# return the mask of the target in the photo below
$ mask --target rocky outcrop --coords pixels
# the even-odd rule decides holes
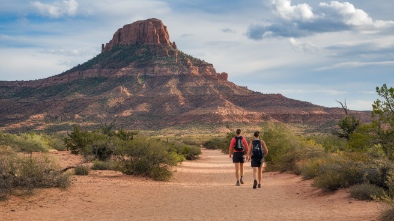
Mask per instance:
[[[153,18],[145,20],[139,21],[126,25],[116,31],[111,40],[104,46],[102,46],[102,51],[105,52],[110,50],[116,45],[146,44],[163,44],[171,46],[176,49],[176,44],[170,42],[169,33],[168,35],[167,27],[163,24],[161,20]]]

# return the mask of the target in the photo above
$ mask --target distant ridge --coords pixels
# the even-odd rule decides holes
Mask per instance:
[[[46,130],[51,131],[69,130],[74,123],[93,127],[99,123],[116,121],[118,126],[128,129],[160,129],[175,126],[186,127],[192,125],[222,125],[230,123],[260,123],[268,121],[281,121],[287,123],[318,124],[335,124],[345,113],[339,108],[327,108],[309,103],[287,98],[279,94],[264,94],[252,91],[228,81],[228,73],[217,73],[212,64],[206,62],[188,55],[178,49],[175,42],[171,42],[166,26],[158,19],[153,18],[126,25],[116,31],[111,40],[102,46],[102,52],[92,59],[65,72],[48,78],[32,81],[0,81],[0,127],[7,131]],[[370,113],[351,111],[365,122],[370,120]]]

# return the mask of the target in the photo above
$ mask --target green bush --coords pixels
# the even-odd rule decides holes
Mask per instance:
[[[91,155],[96,159],[100,160],[101,161],[106,161],[110,159],[113,153],[115,148],[112,141],[103,137],[99,138],[97,138],[92,142],[93,143],[88,145],[88,149],[90,149],[91,150],[87,153],[91,152],[90,153],[85,155]]]
[[[393,221],[394,219],[394,207],[391,207],[385,211],[381,214],[380,219],[382,221]]]
[[[368,183],[364,183],[362,184],[358,184],[350,187],[350,196],[353,198],[360,200],[370,200],[379,199],[385,195],[385,190],[382,188]]]
[[[43,135],[35,133],[31,133],[13,134],[1,133],[0,136],[0,145],[6,145],[12,147],[15,151],[26,152],[46,152],[51,148],[48,144],[47,140]]]
[[[68,151],[69,150],[70,150],[72,154],[81,154],[85,155],[89,152],[90,152],[87,147],[94,141],[88,131],[82,130],[81,130],[79,126],[75,126],[74,125],[72,133],[67,133],[67,137],[64,138],[65,145]]]
[[[103,129],[106,134],[98,132],[90,132],[83,130],[81,130],[79,126],[74,126],[73,131],[67,135],[67,136],[64,140],[67,150],[71,150],[71,153],[76,154],[82,154],[88,161],[91,160],[98,159],[104,161],[109,159],[112,155],[115,148],[113,144],[113,140],[120,139],[124,138],[130,138],[131,135],[126,132],[122,130],[120,138],[117,136],[113,136],[112,132]]]
[[[56,164],[50,159],[44,155],[36,156],[34,157],[30,155],[18,156],[10,147],[0,146],[0,174],[2,175],[2,179],[0,179],[0,198],[4,199],[15,190],[26,190],[30,192],[35,188],[46,188],[55,187],[66,188],[69,184],[69,175],[61,172]]]
[[[88,175],[89,173],[89,167],[81,165],[79,165],[75,167],[74,170],[74,174],[77,175]]]
[[[268,124],[263,125],[262,133],[261,137],[266,144],[269,150],[269,154],[265,157],[265,161],[268,163],[270,170],[279,170],[284,171],[288,169],[290,164],[294,163],[290,152],[294,152],[295,148],[295,145],[298,145],[298,139],[294,135],[291,130],[284,125],[280,123],[272,124]],[[294,164],[289,167],[293,168]]]
[[[179,161],[179,155],[173,152],[168,151],[170,148],[163,141],[150,139],[145,137],[140,137],[129,141],[119,141],[116,145],[117,149],[116,150],[115,158],[117,162],[117,169],[123,173],[129,175],[145,176],[150,177],[156,180],[168,180],[172,177],[171,166],[175,166]]]
[[[322,146],[316,143],[312,140],[308,140],[294,134],[292,130],[285,125],[281,123],[271,124],[268,123],[263,126],[262,130],[263,132],[261,137],[265,142],[270,153],[265,157],[265,161],[267,162],[268,166],[267,170],[272,170],[276,171],[278,170],[282,172],[286,171],[290,171],[294,172],[298,174],[302,173],[302,168],[304,163],[313,158],[322,157],[326,155]]]
[[[218,138],[214,138],[204,143],[203,146],[208,149],[222,149],[220,148],[223,144],[223,141],[225,140]],[[228,142],[227,146],[227,148],[229,144]]]
[[[315,177],[313,182],[313,186],[329,191],[334,191],[340,188],[346,188],[352,185],[363,183],[364,177],[361,171],[363,170],[365,164],[355,162],[348,159],[346,159],[337,156],[328,161],[322,165],[319,175]]]
[[[185,159],[190,160],[194,160],[198,158],[201,153],[201,149],[200,148],[195,146],[191,146],[179,143],[172,143],[170,148],[170,152],[174,152],[179,155],[183,156]],[[177,161],[183,161],[183,158],[181,158]]]
[[[312,179],[316,177],[321,173],[321,169],[323,165],[327,164],[327,159],[319,158],[314,158],[316,159],[312,159],[308,160],[301,165],[300,168],[301,173],[300,173],[303,179],[306,180]]]
[[[307,136],[307,138],[313,140],[318,144],[319,144],[323,147],[326,152],[334,152],[343,151],[347,149],[347,143],[346,139],[340,138],[338,136],[331,134],[317,134],[319,135]]]
[[[56,149],[54,150],[62,151],[66,150],[66,147],[64,141],[64,136],[59,134],[53,134],[51,135],[43,135],[47,140],[48,144],[51,149]]]
[[[73,154],[82,154],[89,161],[95,160],[108,161],[114,164],[110,167],[129,175],[146,176],[158,180],[167,180],[173,175],[169,168],[186,159],[191,160],[197,159],[201,152],[200,147],[187,145],[177,142],[166,142],[159,139],[152,139],[141,136],[136,136],[138,132],[131,131],[126,131],[122,129],[116,132],[112,130],[114,126],[113,124],[110,125],[104,125],[98,130],[91,132],[83,130],[78,126],[74,126],[73,130],[64,140],[67,147]],[[95,162],[94,167],[99,169],[101,165]]]
[[[114,167],[113,162],[109,161],[103,161],[95,160],[94,162],[93,160],[93,165],[91,167],[92,170],[112,170]]]

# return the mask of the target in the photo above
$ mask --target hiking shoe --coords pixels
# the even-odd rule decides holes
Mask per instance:
[[[256,189],[257,183],[256,179],[255,181],[254,179],[253,188],[254,189]]]
[[[240,186],[240,182],[238,180],[236,183],[236,186]]]
[[[258,188],[261,188],[261,184],[258,184]]]
[[[242,184],[244,184],[243,179],[241,177],[240,182]]]

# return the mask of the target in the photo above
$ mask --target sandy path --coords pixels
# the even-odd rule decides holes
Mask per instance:
[[[73,183],[70,188],[66,190],[50,189],[37,191],[33,196],[24,198],[13,197],[6,202],[0,202],[0,220],[168,220],[314,220],[378,220],[382,205],[375,202],[358,201],[348,198],[348,193],[343,190],[333,194],[325,194],[311,187],[309,181],[301,181],[300,177],[289,174],[264,173],[262,189],[252,189],[252,178],[250,165],[245,163],[245,184],[239,187],[235,186],[235,180],[231,160],[225,155],[216,150],[202,150],[201,160],[184,162],[178,167],[171,182],[158,182],[124,175],[111,171],[94,171],[88,176],[73,176]],[[71,160],[70,155],[62,155],[63,160]]]

